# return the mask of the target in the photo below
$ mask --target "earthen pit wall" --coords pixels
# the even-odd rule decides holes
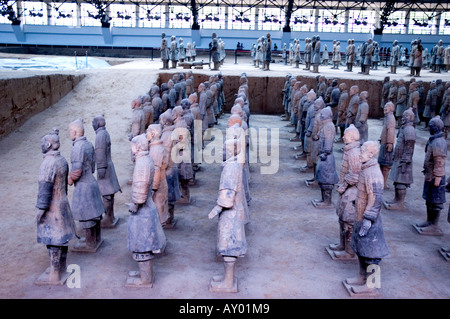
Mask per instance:
[[[248,80],[250,107],[251,112],[255,114],[284,114],[282,102],[283,96],[282,92],[285,82],[285,77],[269,76],[247,76]],[[383,110],[381,107],[381,96],[383,84],[383,80],[369,79],[358,79],[338,78],[338,85],[344,81],[347,85],[348,92],[351,86],[355,85],[359,85],[359,92],[367,91],[369,95],[369,118],[379,118],[383,117]],[[240,76],[223,75],[224,82],[224,90],[226,101],[224,111],[229,112],[238,91]],[[299,76],[299,79],[311,89],[317,90],[317,82],[316,75],[312,76]],[[208,74],[194,73],[194,80],[195,89],[196,91],[199,83],[209,80],[210,75],[216,74],[212,72]],[[171,79],[174,73],[159,73],[158,85]],[[425,92],[428,92],[429,83],[424,82]],[[408,90],[409,82],[405,80],[405,85]]]
[[[72,90],[86,75],[50,74],[52,75],[40,75],[18,78],[0,79],[0,139],[6,136],[26,122],[30,118],[34,115],[46,109],[58,101]]]

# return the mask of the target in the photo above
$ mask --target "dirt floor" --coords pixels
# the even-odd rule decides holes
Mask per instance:
[[[269,165],[259,161],[250,165],[251,221],[245,229],[249,246],[248,254],[237,262],[238,293],[214,293],[207,291],[211,276],[224,272],[222,262],[215,257],[217,219],[209,220],[207,216],[215,204],[221,170],[219,164],[202,164],[197,176],[197,184],[190,189],[195,202],[186,206],[176,206],[175,212],[178,222],[175,229],[166,231],[168,242],[165,253],[155,259],[154,267],[155,279],[153,288],[125,288],[125,283],[128,270],[137,270],[137,266],[126,246],[128,213],[126,204],[129,198],[130,187],[126,182],[130,178],[133,166],[130,160],[130,144],[127,137],[131,119],[130,103],[133,98],[148,91],[157,78],[161,62],[147,59],[127,59],[127,63],[116,63],[112,68],[80,71],[88,76],[59,102],[29,120],[21,127],[0,141],[0,298],[11,299],[271,299],[351,299],[341,281],[358,274],[357,261],[338,262],[331,259],[324,247],[338,241],[338,223],[334,209],[318,210],[311,203],[311,199],[320,198],[320,189],[307,187],[304,182],[313,173],[300,173],[299,169],[305,162],[294,158],[291,128],[277,116],[252,114],[249,125],[257,132],[263,127],[279,133],[279,170],[274,174],[266,175],[260,174],[260,167]],[[37,175],[42,156],[40,149],[40,139],[54,127],[60,128],[61,154],[70,162],[71,143],[68,133],[68,123],[79,117],[84,118],[87,139],[93,142],[95,134],[90,124],[93,117],[100,113],[105,113],[107,127],[112,139],[112,156],[123,192],[116,194],[115,212],[120,221],[116,228],[102,230],[104,243],[95,255],[69,252],[68,263],[79,265],[81,272],[81,288],[37,286],[33,283],[48,266],[49,261],[46,247],[36,243],[35,205],[37,192]],[[405,211],[389,211],[382,209],[384,230],[391,254],[381,262],[381,286],[378,299],[450,299],[450,262],[446,262],[437,251],[442,246],[450,246],[450,225],[447,221],[447,203],[439,221],[445,236],[437,237],[420,236],[411,225],[426,218],[425,202],[421,197],[423,177],[421,172],[428,132],[417,130],[417,138],[414,157],[415,182],[407,192]],[[240,59],[237,65],[231,56],[221,69],[224,74],[238,74],[245,72],[250,76],[269,73],[254,69],[248,60]],[[273,64],[270,75],[283,76],[288,72],[295,74],[307,73],[279,63]],[[372,118],[369,122],[369,139],[378,140],[382,122]],[[356,72],[349,74],[336,70],[320,68],[325,76],[357,77]],[[341,144],[335,144],[335,154],[339,171],[342,157]],[[4,71],[1,77],[25,75],[31,72]],[[381,79],[387,74],[385,67],[373,72],[373,77]],[[219,119],[218,129],[225,130],[228,114]],[[423,70],[423,81],[429,81],[437,76]],[[394,198],[393,186],[383,194],[386,199]],[[402,69],[398,77],[406,75],[409,71]],[[209,69],[193,71],[213,74]],[[442,74],[442,80],[450,80],[450,75]],[[333,202],[339,198],[334,190]],[[69,199],[74,190],[69,187]]]

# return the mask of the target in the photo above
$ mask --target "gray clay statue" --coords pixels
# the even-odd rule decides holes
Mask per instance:
[[[176,36],[173,35],[171,38],[171,41],[169,49],[169,57],[171,61],[171,69],[173,69],[177,67],[178,57],[178,46],[176,40]]]
[[[143,134],[133,138],[131,142],[131,148],[135,158],[135,164],[133,174],[133,182],[131,186],[131,202],[129,206],[129,211],[131,214],[128,220],[127,245],[129,250],[132,254],[132,258],[138,263],[139,271],[129,271],[126,283],[126,287],[153,287],[153,263],[154,255],[161,252],[164,248],[166,244],[166,238],[158,215],[158,211],[152,197],[153,180],[155,171],[153,161],[149,155],[148,148],[148,141],[145,135]]]
[[[153,200],[157,208],[161,224],[164,224],[169,218],[168,191],[168,186],[166,176],[166,172],[169,160],[169,155],[165,150],[163,143],[161,139],[162,129],[160,124],[152,124],[147,129],[146,136],[149,142],[149,155],[153,161],[155,171],[152,186],[153,196]]]
[[[317,208],[328,208],[332,207],[332,193],[334,186],[340,180],[337,174],[335,160],[333,152],[333,146],[336,133],[335,127],[332,121],[332,111],[330,107],[325,108],[321,109],[320,114],[321,128],[320,128],[318,144],[318,158],[315,175],[315,178],[319,185],[321,190],[322,196],[321,200],[312,200],[313,205]]]
[[[181,198],[181,191],[179,181],[178,165],[174,161],[171,155],[175,142],[172,138],[172,134],[174,129],[172,114],[172,110],[168,109],[160,116],[159,123],[161,124],[162,128],[161,140],[163,141],[163,145],[166,153],[168,157],[168,163],[166,171],[166,178],[168,186],[168,196],[169,214],[169,218],[162,224],[164,229],[171,229],[175,227],[177,220],[174,215],[175,204],[178,199]]]
[[[94,146],[87,139],[84,135],[84,126],[81,119],[78,119],[69,124],[69,135],[73,143],[70,159],[71,161],[71,166],[68,179],[68,184],[75,187],[72,196],[71,208],[74,219],[79,221],[80,226],[85,230],[85,238],[74,245],[73,250],[79,252],[96,252],[102,243],[101,230],[101,222],[102,216],[105,212],[105,208],[102,201],[102,197],[98,183],[93,174],[95,170],[95,153]]]
[[[393,164],[394,147],[393,147],[395,140],[395,127],[394,106],[393,102],[387,102],[384,107],[384,111],[383,126],[380,138],[380,148],[378,158],[378,162],[380,166],[382,173],[384,177],[384,188],[388,188],[387,182],[390,170]]]
[[[169,54],[167,41],[165,33],[162,33],[161,38],[160,56],[163,63],[163,65],[162,69],[166,70],[169,69]]]
[[[443,131],[444,125],[439,115],[430,120],[429,126],[430,137],[425,148],[425,155],[423,167],[424,179],[423,193],[422,196],[426,203],[427,213],[427,218],[425,222],[414,224],[414,226],[419,233],[423,235],[440,236],[444,234],[439,227],[439,221],[440,213],[443,208],[446,201],[445,194],[446,177],[445,176],[445,163],[447,155],[447,144],[445,140]]]
[[[224,268],[225,271],[223,276],[214,276],[211,280],[209,289],[213,292],[237,292],[237,279],[235,276],[235,264],[238,257],[243,257],[247,252],[248,246],[245,233],[246,213],[244,208],[246,204],[243,183],[242,185],[243,164],[238,159],[241,147],[238,139],[230,139],[226,141],[224,146],[225,150],[224,154],[232,154],[224,162],[222,166],[222,171],[220,180],[218,198],[215,206],[207,216],[211,219],[218,215],[217,251],[219,255],[223,256]]]
[[[407,187],[408,189],[413,182],[413,158],[415,142],[416,138],[414,124],[414,112],[409,108],[404,113],[402,119],[402,125],[398,132],[394,152],[393,164],[388,177],[394,182],[395,190],[395,198],[391,201],[384,201],[384,208],[391,210],[403,210]]]
[[[359,263],[359,276],[353,278],[349,278],[344,281],[344,285],[347,289],[350,295],[372,294],[376,294],[377,287],[369,284],[368,277],[372,270],[368,267],[376,267],[380,265],[381,260],[389,254],[389,250],[385,238],[382,224],[381,211],[383,191],[383,177],[377,159],[379,148],[378,142],[372,141],[367,141],[361,147],[360,155],[361,169],[357,186],[358,191],[355,203],[355,221],[350,245],[357,256]]]
[[[337,190],[340,196],[336,209],[336,213],[338,217],[339,227],[339,236],[340,240],[338,244],[333,244],[329,245],[329,249],[333,251],[331,255],[336,259],[346,260],[354,258],[355,254],[350,244],[353,231],[355,216],[355,209],[354,202],[357,197],[357,185],[361,169],[360,154],[360,133],[352,123],[344,132],[344,149],[338,187]]]
[[[349,102],[346,111],[346,126],[347,128],[350,124],[354,124],[354,122],[359,106],[360,101],[359,92],[359,88],[357,85],[353,85],[350,89],[349,94]]]
[[[76,236],[76,229],[67,196],[67,179],[69,167],[67,161],[60,153],[59,131],[56,129],[42,138],[41,149],[44,157],[39,169],[38,182],[38,192],[36,205],[37,211],[36,217],[37,227],[37,242],[46,245],[50,259],[50,266],[35,282],[36,285],[63,285],[68,276],[66,272],[66,264],[69,242]]]
[[[106,228],[112,228],[116,226],[120,218],[116,218],[114,212],[114,201],[115,193],[121,191],[120,187],[111,155],[111,139],[106,127],[106,122],[103,115],[98,115],[93,119],[92,124],[94,130],[96,134],[95,145],[94,149],[95,153],[95,161],[97,172],[97,180],[105,209],[105,214],[101,222],[101,227]]]
[[[190,133],[184,115],[184,109],[180,106],[176,106],[172,111],[172,115],[174,126],[174,132],[177,137],[175,146],[177,156],[180,160],[178,164],[178,170],[181,193],[181,198],[175,203],[180,204],[187,204],[191,203],[191,198],[190,194],[189,183],[194,177],[194,172],[192,166],[190,150],[191,142]],[[183,102],[183,104],[187,103],[187,100]]]
[[[362,144],[368,140],[368,124],[367,122],[369,114],[368,95],[368,91],[364,91],[360,93],[359,98],[360,96],[360,101],[357,113],[355,119],[354,123],[360,133],[360,143]]]

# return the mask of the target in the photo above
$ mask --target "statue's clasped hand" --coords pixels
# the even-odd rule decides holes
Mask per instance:
[[[131,214],[135,214],[137,212],[139,204],[133,203],[132,202],[129,206],[129,211]]]
[[[210,212],[208,215],[208,218],[211,219],[215,217],[217,215],[222,212],[222,207],[218,205],[216,205]]]
[[[360,236],[362,237],[366,235],[368,231],[371,227],[372,223],[370,220],[366,219],[364,219],[361,226],[359,233]]]

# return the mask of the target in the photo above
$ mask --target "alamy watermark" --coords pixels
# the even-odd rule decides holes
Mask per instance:
[[[66,284],[68,288],[81,288],[81,269],[79,265],[75,264],[71,264],[67,266],[66,272],[70,273],[69,277],[67,279]]]
[[[367,267],[367,272],[368,274],[366,284],[368,288],[381,288],[381,270],[380,266],[375,264],[372,264]]]

